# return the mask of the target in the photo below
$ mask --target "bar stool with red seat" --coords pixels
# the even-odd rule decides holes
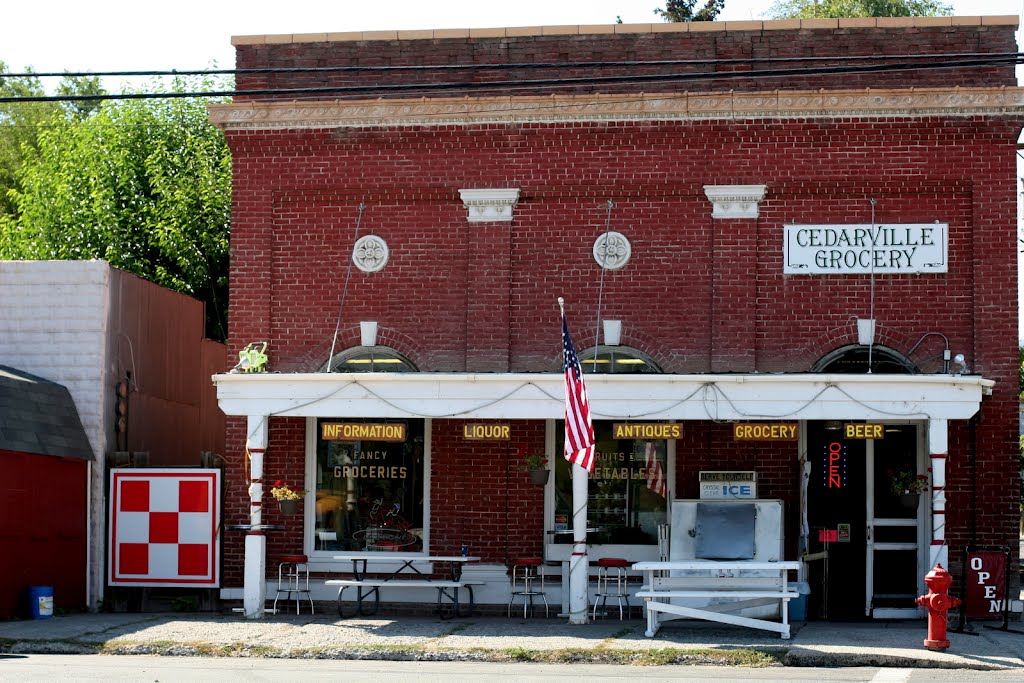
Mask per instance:
[[[278,582],[272,610],[277,614],[277,602],[283,592],[286,600],[291,600],[293,595],[296,603],[296,614],[300,614],[300,604],[301,596],[305,595],[310,602],[311,608],[311,614],[315,613],[314,606],[309,589],[309,580],[308,557],[304,555],[289,555],[281,557],[278,567]]]
[[[625,558],[601,558],[594,563],[598,566],[597,583],[592,618],[596,619],[599,605],[605,611],[608,598],[615,598],[619,608],[620,620],[623,620],[623,601],[625,601],[626,615],[629,615],[630,606],[627,589],[627,579],[626,570],[630,563]]]
[[[508,607],[508,616],[511,616],[511,607],[518,596],[523,599],[523,616],[526,617],[528,605],[532,614],[534,603],[534,597],[539,596],[543,600],[545,609],[545,617],[548,617],[548,605],[545,592],[545,575],[542,570],[543,562],[542,558],[518,558],[510,561],[511,598]]]

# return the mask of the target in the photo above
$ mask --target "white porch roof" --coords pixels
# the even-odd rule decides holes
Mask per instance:
[[[592,416],[596,419],[639,420],[754,420],[857,419],[880,420],[926,419],[933,420],[968,419],[978,412],[983,395],[989,394],[995,381],[976,376],[928,375],[786,373],[782,374],[632,375],[593,374],[585,376]],[[319,373],[285,374],[214,374],[220,408],[228,415],[407,418],[522,419],[561,419],[564,414],[564,381],[561,373]]]

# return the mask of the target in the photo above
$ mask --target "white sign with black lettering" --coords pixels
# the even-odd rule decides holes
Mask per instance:
[[[944,273],[948,271],[948,224],[914,224],[784,225],[784,274],[869,274]]]

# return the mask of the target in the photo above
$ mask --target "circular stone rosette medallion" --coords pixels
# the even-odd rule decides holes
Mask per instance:
[[[593,254],[598,265],[611,270],[622,268],[626,265],[631,255],[631,245],[626,236],[618,232],[610,231],[598,237],[594,244]]]
[[[353,248],[352,261],[362,272],[375,272],[383,269],[389,259],[389,250],[385,241],[380,237],[373,235],[368,235],[358,239]]]

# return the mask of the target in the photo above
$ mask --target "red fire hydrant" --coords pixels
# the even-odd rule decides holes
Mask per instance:
[[[926,607],[928,611],[928,638],[923,641],[924,646],[930,650],[945,650],[951,645],[947,637],[947,614],[949,610],[956,607],[960,604],[960,600],[947,594],[952,582],[952,576],[938,563],[934,568],[926,575],[925,582],[929,590],[929,594],[916,598],[915,602],[919,605]]]

